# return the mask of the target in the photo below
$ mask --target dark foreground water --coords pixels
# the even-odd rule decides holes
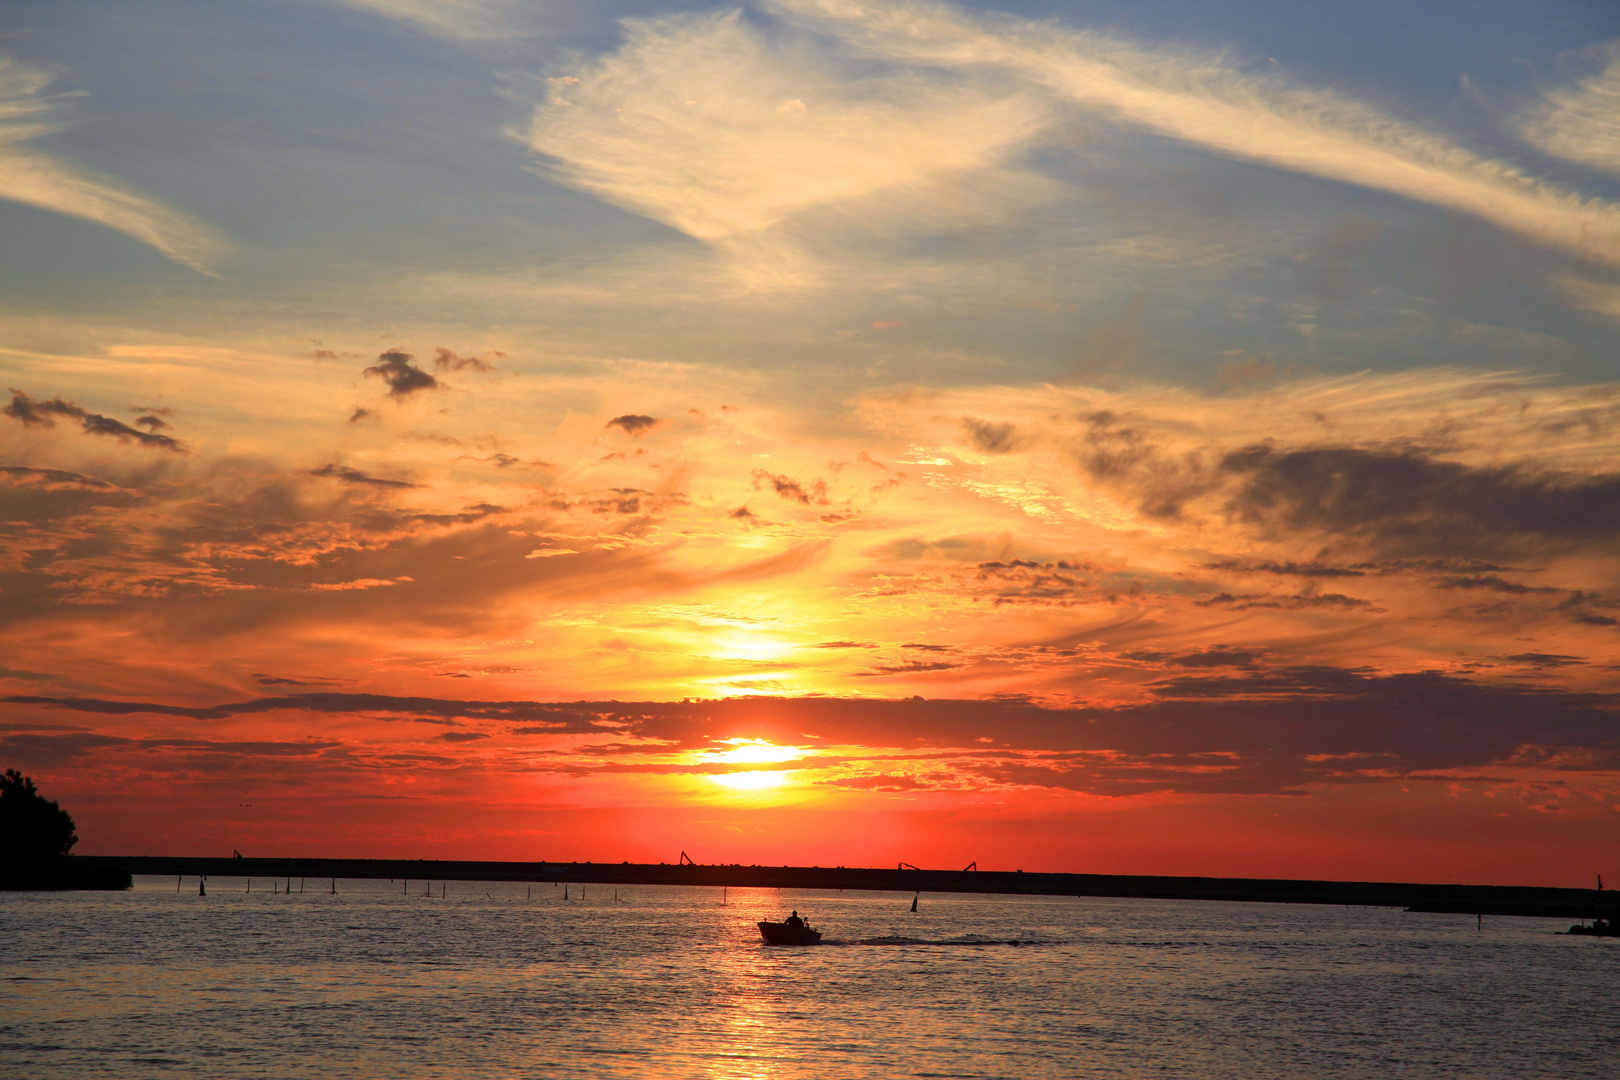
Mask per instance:
[[[270,880],[211,879],[204,899],[195,882],[142,878],[129,894],[0,894],[0,1075],[12,1077],[692,1077],[715,1078],[981,1077],[1370,1078],[1620,1078],[1620,941],[1558,937],[1562,924],[1518,919],[1404,914],[1395,910],[924,894],[918,915],[901,894],[730,891],[643,887],[570,889],[503,884],[425,884],[346,881],[308,881],[302,894],[272,895]],[[753,924],[796,907],[826,932],[828,945],[805,949],[763,948]]]

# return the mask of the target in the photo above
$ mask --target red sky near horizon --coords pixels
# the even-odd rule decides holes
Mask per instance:
[[[23,768],[76,815],[83,853],[305,855],[837,864],[1583,885],[1615,859],[1620,798],[1620,122],[1598,105],[1620,91],[1620,25],[1484,5],[1480,38],[1445,36],[1364,71],[1315,36],[1279,41],[1251,4],[1220,6],[1218,36],[1120,7],[1096,27],[980,5],[771,0],[724,11],[683,3],[265,3],[209,12],[158,2],[135,24],[110,3],[68,21],[26,2],[0,52],[0,325],[0,766]],[[1430,83],[1467,61],[1497,112],[1463,126]]]

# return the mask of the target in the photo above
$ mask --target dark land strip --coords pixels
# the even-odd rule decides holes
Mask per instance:
[[[1598,914],[1599,895],[1594,890],[1541,887],[1013,872],[729,865],[271,858],[117,857],[75,856],[75,862],[130,874],[222,877],[371,879],[651,885],[1036,895],[1288,903],[1397,907],[1420,912],[1589,919]],[[1620,908],[1606,892],[1601,897],[1609,912]]]

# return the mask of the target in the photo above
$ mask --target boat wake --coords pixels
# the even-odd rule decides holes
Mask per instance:
[[[962,937],[939,939],[932,939],[907,936],[884,936],[865,939],[847,940],[830,939],[822,941],[822,945],[841,946],[919,946],[942,947],[1011,947],[1036,946],[1048,943],[1036,940],[991,938],[970,935]]]

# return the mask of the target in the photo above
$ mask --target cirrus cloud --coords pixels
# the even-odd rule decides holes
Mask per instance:
[[[546,81],[530,123],[513,136],[542,158],[545,175],[715,245],[774,280],[798,280],[803,270],[803,243],[773,231],[816,207],[867,203],[885,222],[977,218],[990,211],[997,193],[1018,189],[1022,200],[1049,188],[1006,162],[1046,120],[1044,105],[1017,89],[918,73],[858,74],[800,40],[768,36],[734,13],[627,22],[627,41],[619,51],[564,78]]]
[[[187,214],[141,194],[110,178],[98,177],[66,161],[28,145],[36,138],[61,129],[61,98],[46,96],[54,74],[0,55],[0,198],[32,205],[56,213],[91,221],[125,233],[155,248],[177,262],[207,274],[229,248],[219,232]]]
[[[1529,143],[1549,154],[1620,175],[1620,42],[1610,42],[1587,52],[1602,64],[1601,70],[1580,80],[1572,87],[1566,86],[1547,92],[1540,103],[1524,112],[1518,119],[1519,132]]]
[[[1067,29],[1052,22],[971,16],[951,6],[925,0],[878,4],[862,0],[768,0],[772,8],[840,38],[871,57],[938,71],[992,74],[1073,106],[1235,159],[1357,185],[1476,216],[1533,241],[1608,266],[1620,266],[1620,208],[1538,180],[1510,164],[1475,154],[1453,141],[1338,94],[1240,70],[1217,58],[1135,45],[1123,39]]]

